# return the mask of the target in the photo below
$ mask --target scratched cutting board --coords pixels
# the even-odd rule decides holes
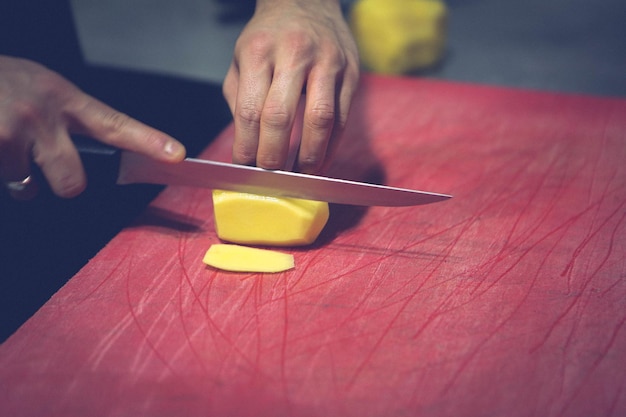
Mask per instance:
[[[0,348],[0,414],[15,416],[485,416],[624,416],[626,407],[626,101],[512,90],[434,81],[365,76],[344,141],[331,175],[454,194],[449,202],[413,208],[381,208],[333,207],[329,225],[313,248],[284,250],[295,254],[296,270],[274,275],[221,273],[200,263],[205,250],[215,241],[210,194],[206,190],[168,187],[132,226],[124,230]],[[233,128],[229,128],[204,152],[205,157],[228,161]]]

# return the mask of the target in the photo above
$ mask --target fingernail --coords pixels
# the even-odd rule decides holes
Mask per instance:
[[[165,144],[164,151],[167,155],[173,156],[177,156],[184,152],[184,148],[178,143],[174,141],[169,141]]]

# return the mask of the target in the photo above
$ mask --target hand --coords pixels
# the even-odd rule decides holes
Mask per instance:
[[[284,169],[286,163],[291,132],[302,93],[306,93],[300,148],[296,164],[296,170],[309,173],[319,173],[328,162],[346,123],[352,98],[357,86],[359,74],[358,52],[337,0],[258,0],[255,13],[244,29],[235,46],[234,58],[224,82],[223,91],[234,118],[235,132],[232,162],[272,169]]]
[[[83,92],[61,76],[34,62],[22,59],[0,56],[0,182],[16,184],[30,175],[32,161],[39,166],[54,193],[62,197],[74,197],[83,191],[86,186],[86,179],[80,158],[70,138],[71,133],[86,135],[117,147],[142,153],[162,161],[175,162],[182,160],[185,154],[184,146],[169,136],[145,125],[113,109]],[[14,187],[11,193],[16,199],[32,198],[37,191],[36,183],[29,182],[22,187]]]

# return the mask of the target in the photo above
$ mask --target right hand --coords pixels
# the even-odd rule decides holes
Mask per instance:
[[[70,138],[70,134],[82,134],[116,147],[137,152],[165,162],[180,162],[185,156],[185,147],[173,138],[126,115],[117,111],[83,92],[65,78],[37,63],[23,59],[0,56],[0,183],[20,181],[31,175],[31,163],[38,165],[54,193],[61,197],[73,197],[81,193],[86,187],[86,178],[79,155]],[[22,190],[10,191],[13,197],[19,199],[32,198],[36,193],[38,185],[32,182]]]
[[[296,167],[298,171],[315,174],[323,172],[329,163],[347,122],[353,96],[357,88],[359,76],[359,60],[357,47],[342,13],[337,0],[309,0],[305,1],[287,0],[257,0],[256,11],[237,41],[232,62],[224,81],[223,92],[233,114],[235,131],[233,147],[233,162],[248,165],[255,165],[268,169],[292,169],[286,166],[290,138],[301,95],[305,92],[305,102],[300,144]]]

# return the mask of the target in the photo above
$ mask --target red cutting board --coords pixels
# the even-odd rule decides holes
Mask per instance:
[[[0,348],[0,415],[16,416],[625,416],[626,408],[626,100],[512,90],[428,80],[366,76],[355,102],[351,120],[331,175],[453,194],[453,200],[428,206],[402,208],[332,206],[331,221],[314,247],[284,250],[295,255],[296,269],[275,275],[224,273],[202,265],[201,258],[215,238],[210,191],[181,187],[168,187],[132,226],[124,230]],[[229,161],[231,126],[204,152],[204,157]]]

